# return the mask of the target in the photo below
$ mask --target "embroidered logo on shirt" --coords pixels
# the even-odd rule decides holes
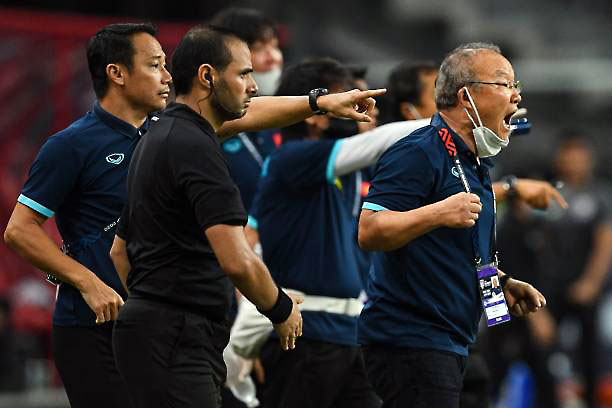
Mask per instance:
[[[122,153],[114,153],[112,154],[111,154],[106,157],[106,161],[112,164],[118,165],[119,164],[123,161],[124,157],[124,154]]]
[[[459,172],[458,171],[456,167],[454,165],[451,169],[451,172],[455,177],[460,178]]]

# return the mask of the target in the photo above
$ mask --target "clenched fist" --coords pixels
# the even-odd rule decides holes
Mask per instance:
[[[482,209],[482,205],[477,194],[461,192],[453,195],[437,203],[439,212],[440,225],[452,228],[468,228],[474,226]]]

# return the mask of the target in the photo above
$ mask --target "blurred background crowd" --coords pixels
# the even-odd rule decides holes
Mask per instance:
[[[491,392],[499,407],[549,407],[558,402],[565,407],[582,407],[591,395],[597,406],[612,407],[612,293],[607,277],[611,268],[612,248],[609,231],[612,220],[612,151],[606,122],[612,115],[612,3],[601,0],[564,0],[493,2],[482,0],[383,0],[376,2],[310,0],[306,2],[208,0],[196,2],[109,1],[105,2],[50,1],[0,1],[0,98],[3,102],[0,124],[0,218],[3,231],[33,159],[44,140],[91,108],[94,98],[84,53],[86,40],[100,28],[112,22],[151,21],[160,29],[159,40],[169,56],[182,35],[193,25],[206,21],[228,5],[256,8],[278,22],[279,46],[285,59],[268,67],[275,70],[311,56],[330,56],[352,66],[366,68],[364,79],[370,87],[386,86],[390,72],[401,63],[440,62],[445,54],[456,46],[467,41],[488,41],[499,44],[523,84],[523,105],[533,126],[529,134],[513,138],[510,148],[497,158],[496,174],[548,180],[558,188],[570,205],[567,211],[554,204],[547,211],[534,210],[511,200],[500,207],[498,235],[503,270],[540,288],[549,300],[546,313],[481,332],[478,347],[486,358],[492,377]],[[66,406],[59,379],[49,358],[51,321],[56,287],[4,245],[0,245],[0,408],[19,406]],[[50,232],[59,240],[52,223],[47,223]],[[377,102],[384,108],[385,98]]]

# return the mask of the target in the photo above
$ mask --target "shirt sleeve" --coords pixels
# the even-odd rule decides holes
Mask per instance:
[[[247,219],[238,188],[231,178],[227,164],[221,153],[219,145],[207,136],[199,135],[178,134],[169,145],[169,163],[179,189],[184,193],[193,208],[196,219],[203,230],[218,224],[239,225],[245,225]]]
[[[46,217],[52,217],[76,184],[82,167],[82,161],[74,149],[63,139],[53,136],[45,142],[31,166],[27,180],[17,201],[27,206]]]
[[[292,142],[287,145],[283,149],[278,155],[274,156],[276,169],[275,170],[285,184],[289,187],[298,191],[306,188],[318,186],[324,183],[334,183],[335,178],[334,171],[335,159],[343,140],[322,140],[320,141],[308,141]],[[266,175],[264,170],[262,176]]]
[[[424,151],[417,144],[399,143],[393,146],[382,155],[376,167],[374,176],[371,182],[368,194],[361,208],[377,211],[385,210],[400,211],[406,211],[418,208],[426,204],[425,199],[430,195],[434,180],[434,170],[429,159]]]

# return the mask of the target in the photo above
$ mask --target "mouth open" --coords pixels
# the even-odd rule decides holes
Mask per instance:
[[[504,128],[509,131],[511,128],[510,122],[513,116],[515,115],[516,111],[513,111],[504,117],[503,122]]]

